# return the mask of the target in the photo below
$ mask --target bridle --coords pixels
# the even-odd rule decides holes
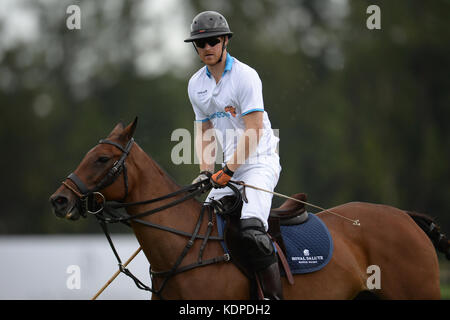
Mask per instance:
[[[203,253],[208,240],[224,241],[223,237],[211,236],[213,225],[213,211],[220,206],[220,202],[213,200],[209,203],[203,203],[194,231],[189,233],[140,219],[141,218],[167,209],[202,194],[213,187],[208,179],[183,187],[179,190],[161,197],[137,202],[123,203],[128,195],[128,180],[125,160],[128,156],[135,141],[131,137],[125,148],[116,142],[104,139],[100,140],[98,144],[110,144],[123,151],[120,159],[115,162],[112,167],[97,185],[91,189],[73,172],[62,183],[78,197],[78,207],[80,214],[85,218],[87,212],[95,216],[101,227],[118,262],[119,269],[133,280],[138,288],[155,294],[162,300],[162,291],[170,278],[175,275],[195,268],[217,263],[230,261],[229,253],[203,261]],[[110,236],[106,223],[115,223],[120,222],[130,226],[129,220],[154,228],[190,238],[171,270],[156,272],[150,269],[151,278],[162,277],[163,281],[158,290],[148,287],[132,274],[128,269],[124,267]],[[132,216],[127,214],[118,217],[114,212],[115,209],[147,204],[162,201],[188,192],[188,194],[165,205]],[[109,204],[100,190],[114,183],[122,172],[124,176],[124,196],[121,202]],[[203,239],[199,252],[197,262],[181,267],[179,267],[196,239]],[[242,200],[242,196],[240,192],[234,185],[228,184],[237,197],[233,206],[226,211],[219,207],[221,214],[226,214],[237,209]],[[199,234],[205,211],[208,211],[208,224],[205,236]],[[73,187],[65,181],[70,180],[77,188]],[[97,203],[96,196],[101,197],[101,204]]]
[[[128,142],[124,149],[120,144],[110,140],[104,139],[100,140],[98,144],[107,144],[112,145],[122,151],[121,157],[117,160],[98,184],[93,189],[89,189],[85,184],[74,172],[70,173],[67,179],[74,183],[77,189],[74,188],[65,181],[61,182],[79,198],[78,207],[80,214],[84,217],[86,217],[86,213],[94,214],[99,214],[104,208],[106,200],[103,194],[98,191],[102,190],[113,183],[123,171],[124,179],[124,186],[125,190],[123,200],[124,202],[128,194],[128,178],[126,165],[125,161],[129,154],[135,140],[132,137]],[[100,208],[96,200],[96,196],[100,197],[102,201]]]

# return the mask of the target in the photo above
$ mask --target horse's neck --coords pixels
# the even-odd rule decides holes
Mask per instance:
[[[128,170],[130,173],[130,192],[126,202],[135,202],[157,198],[173,192],[181,188],[161,169],[161,167],[152,159],[136,144],[136,151],[130,154],[130,162],[134,170]],[[187,239],[171,233],[148,227],[138,223],[131,223],[135,234],[154,270],[160,271],[169,269],[177,258],[185,244],[186,246]],[[192,232],[194,224],[196,223],[200,207],[200,204],[195,200],[189,200],[170,208],[162,211],[142,218],[141,219],[153,223],[187,232]],[[156,208],[180,198],[182,196],[178,196],[166,200],[146,205],[132,207],[127,210],[130,215],[135,215]]]
[[[137,145],[133,146],[137,149],[137,152],[130,154],[130,160],[133,166],[133,170],[130,173],[131,187],[127,202],[132,202],[146,200],[156,198],[175,191],[180,188],[161,168],[155,161],[151,158]],[[142,208],[136,207],[131,207],[130,214],[141,211]],[[160,206],[160,203],[157,203],[153,206]]]

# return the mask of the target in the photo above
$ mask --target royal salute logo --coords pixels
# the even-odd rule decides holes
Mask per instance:
[[[307,264],[312,265],[321,263],[324,259],[324,256],[320,255],[311,255],[311,251],[308,249],[304,249],[302,253],[303,253],[303,256],[295,256],[291,257],[292,261],[297,261],[297,263],[302,264]]]
[[[233,117],[236,117],[236,114],[235,107],[231,106],[228,106],[224,108],[225,112],[229,112]]]

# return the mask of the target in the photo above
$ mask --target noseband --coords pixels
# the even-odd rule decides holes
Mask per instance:
[[[134,139],[132,137],[124,148],[116,142],[105,139],[100,140],[98,144],[109,144],[114,146],[122,151],[120,159],[115,162],[112,167],[102,179],[94,188],[90,189],[85,184],[73,171],[66,179],[70,179],[77,189],[74,188],[65,181],[61,183],[73,192],[79,199],[79,211],[82,216],[86,218],[86,213],[94,214],[94,215],[102,211],[106,200],[104,196],[99,191],[115,182],[115,181],[123,171],[125,191],[122,201],[124,201],[128,195],[128,179],[125,161],[134,143]],[[96,196],[100,197],[103,203],[98,204],[96,200]]]

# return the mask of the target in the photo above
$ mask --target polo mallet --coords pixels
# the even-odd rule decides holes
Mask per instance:
[[[120,274],[121,270],[119,269],[108,281],[94,296],[91,300],[96,300],[101,293],[114,281],[116,277]],[[142,249],[142,247],[139,247],[132,255],[124,264],[123,267],[126,268],[129,263],[137,256]]]

